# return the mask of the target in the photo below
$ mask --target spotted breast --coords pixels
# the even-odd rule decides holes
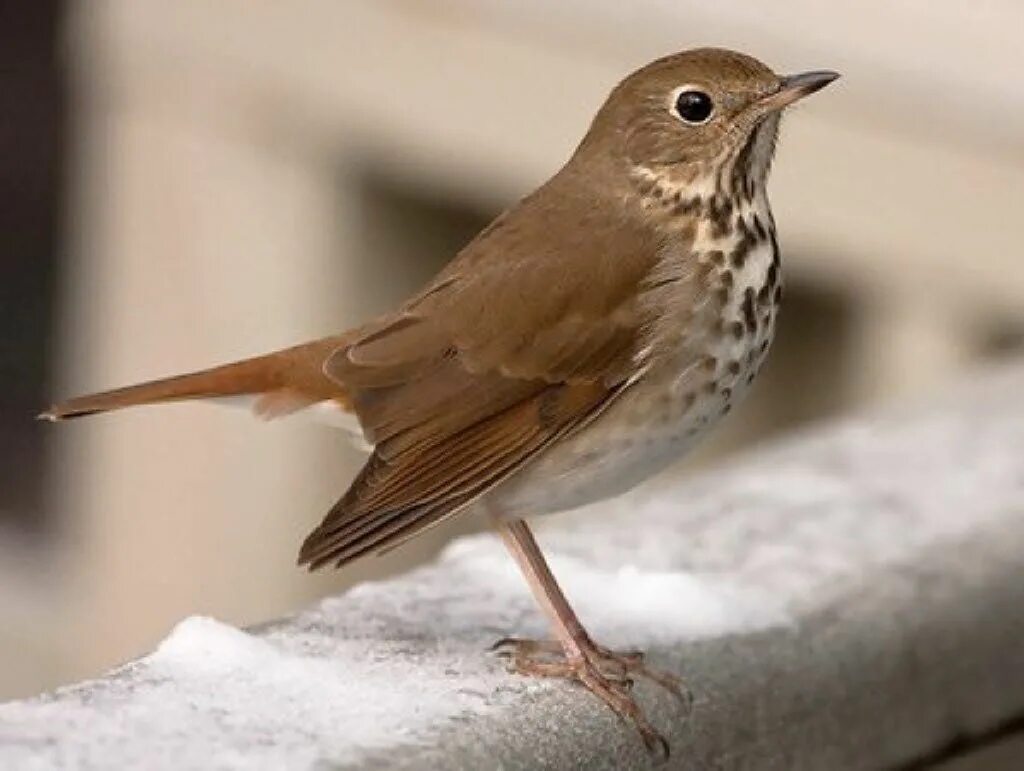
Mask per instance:
[[[659,311],[648,336],[634,354],[641,374],[595,422],[550,450],[529,467],[491,492],[486,503],[505,518],[561,511],[617,495],[645,480],[685,454],[703,433],[729,411],[748,390],[765,359],[773,337],[782,293],[780,254],[767,195],[756,162],[741,158],[716,165],[720,173],[708,180],[678,180],[640,167],[634,170],[638,203],[666,231],[665,246],[657,269],[649,277],[645,300]],[[729,173],[742,162],[749,173]]]

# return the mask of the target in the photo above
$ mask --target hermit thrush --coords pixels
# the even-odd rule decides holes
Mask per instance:
[[[423,289],[393,312],[348,332],[245,361],[67,401],[40,416],[53,421],[127,406],[174,400],[250,396],[257,414],[273,418],[319,403],[349,415],[373,450],[360,475],[302,546],[299,561],[313,569],[390,549],[476,503],[488,509],[552,626],[556,644],[508,639],[501,644],[516,672],[576,679],[637,727],[649,748],[668,750],[630,694],[631,674],[646,675],[675,690],[674,680],[645,668],[640,654],[617,654],[592,642],[557,585],[523,518],[575,507],[624,492],[682,454],[748,390],[772,340],[781,294],[780,256],[765,187],[782,109],[838,77],[831,71],[781,77],[748,55],[702,48],[661,58],[625,78],[610,94],[574,154],[557,174],[490,224]]]

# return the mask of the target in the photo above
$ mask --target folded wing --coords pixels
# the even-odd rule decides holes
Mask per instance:
[[[429,288],[392,317],[368,329],[362,338],[338,349],[326,362],[324,373],[343,386],[375,451],[356,480],[302,547],[299,561],[313,568],[332,562],[341,565],[366,553],[386,550],[462,509],[556,441],[598,415],[628,385],[644,321],[638,290],[656,261],[656,246],[621,223],[595,223],[581,240],[559,241],[551,209],[536,216],[513,211],[477,238]]]

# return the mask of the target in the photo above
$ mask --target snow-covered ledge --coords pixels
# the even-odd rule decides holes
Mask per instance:
[[[985,375],[925,407],[893,410],[839,424],[751,454],[730,468],[592,511],[555,518],[539,534],[569,595],[596,636],[610,644],[647,648],[655,665],[683,674],[696,700],[690,715],[657,689],[637,685],[653,720],[671,739],[674,767],[873,768],[920,764],[951,744],[1020,723],[1024,706],[1024,367]],[[0,705],[0,767],[6,768],[597,768],[644,767],[650,762],[635,734],[580,688],[510,676],[485,647],[501,635],[543,633],[542,620],[496,538],[480,535],[453,544],[439,563],[385,583],[364,585],[291,618],[245,632],[203,617],[182,621],[154,653],[105,676],[40,698]]]

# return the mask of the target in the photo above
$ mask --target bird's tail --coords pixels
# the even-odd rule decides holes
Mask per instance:
[[[184,400],[247,396],[257,396],[255,410],[266,417],[293,411],[314,403],[332,399],[345,406],[347,399],[342,388],[323,373],[322,368],[324,360],[343,343],[340,338],[326,338],[321,340],[268,354],[192,373],[180,375],[74,398],[53,406],[38,416],[42,420],[57,421],[134,406]]]

